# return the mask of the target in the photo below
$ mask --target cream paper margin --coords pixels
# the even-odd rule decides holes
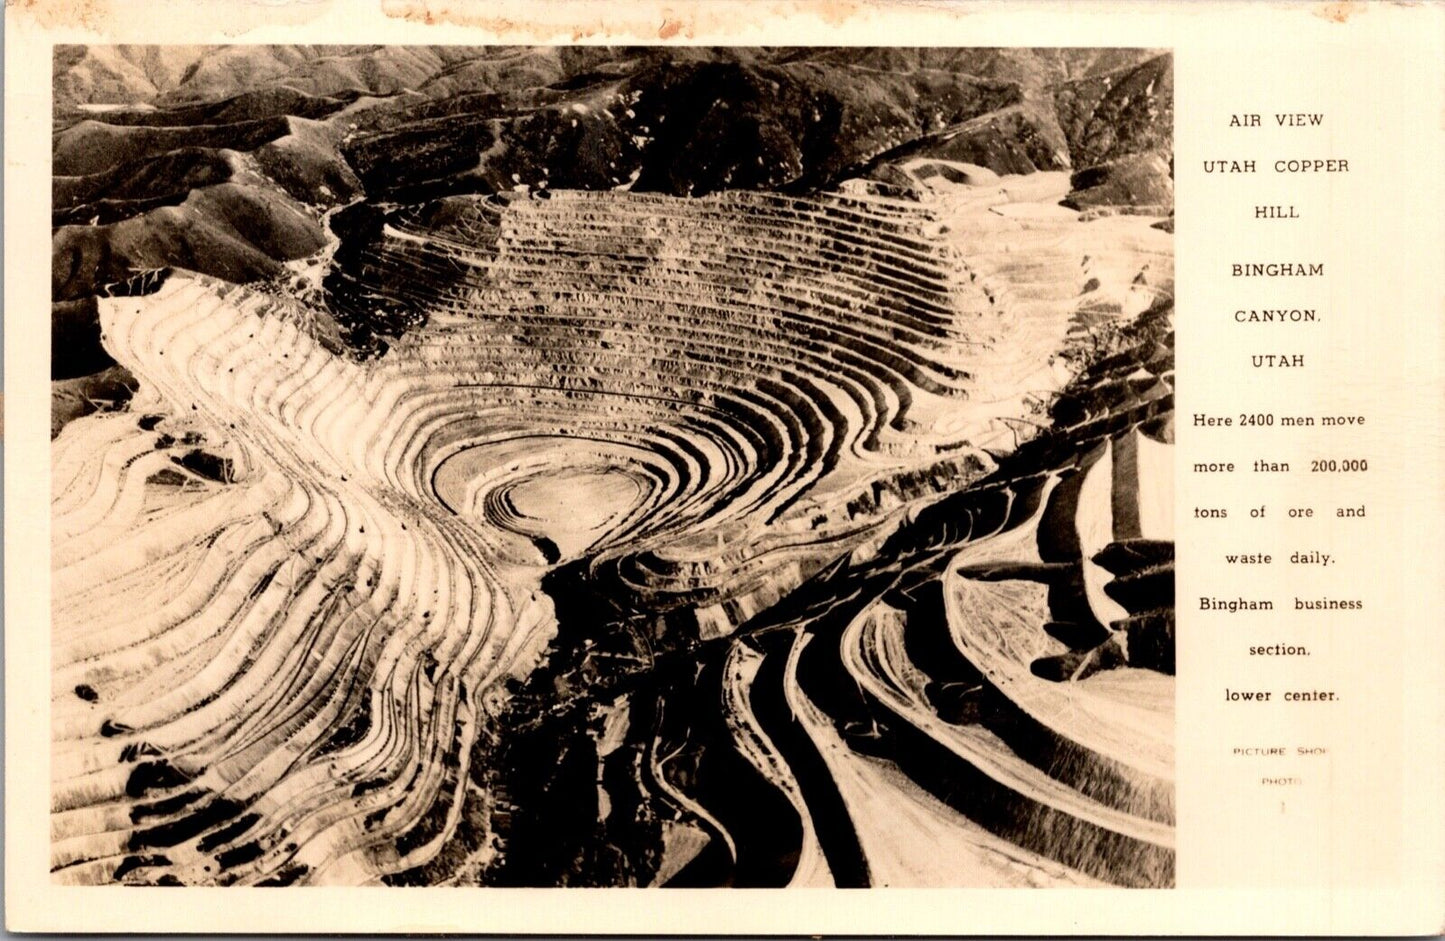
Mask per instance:
[[[1438,4],[1141,2],[1125,3],[646,2],[642,3],[166,0],[36,0],[6,3],[5,81],[6,655],[6,924],[11,930],[662,933],[1434,934],[1445,930],[1445,829],[1442,794],[1445,665],[1442,523],[1445,200],[1445,7]],[[1178,745],[1178,886],[1175,890],[816,890],[64,888],[48,881],[49,602],[48,285],[51,43],[58,42],[217,43],[660,43],[694,44],[1132,46],[1175,50],[1179,421],[1176,475],[1179,616]],[[1333,748],[1324,783],[1292,813],[1279,814],[1275,795],[1245,786],[1227,751],[1269,732],[1266,714],[1224,711],[1219,692],[1226,683],[1287,685],[1290,666],[1262,673],[1239,657],[1239,644],[1271,638],[1189,610],[1198,594],[1249,594],[1216,565],[1220,551],[1291,548],[1283,526],[1209,528],[1188,517],[1193,504],[1285,506],[1290,495],[1238,474],[1231,485],[1190,478],[1191,460],[1269,457],[1270,446],[1225,446],[1188,428],[1192,410],[1240,411],[1252,400],[1283,410],[1368,412],[1373,423],[1349,446],[1373,461],[1367,496],[1373,520],[1342,547],[1350,564],[1317,584],[1372,602],[1367,615],[1331,632],[1315,661],[1318,685],[1338,688],[1344,702],[1290,738]],[[1322,155],[1328,149],[1360,169],[1345,180],[1229,182],[1200,175],[1200,159]],[[1332,275],[1316,305],[1291,286],[1243,289],[1226,276],[1229,261],[1324,259]],[[1256,304],[1251,295],[1324,310],[1322,329],[1261,338],[1233,327],[1227,311]],[[1323,134],[1239,136],[1225,127],[1230,111],[1326,111]],[[1252,202],[1309,204],[1319,216],[1275,233],[1240,222]],[[1326,363],[1297,381],[1244,369],[1247,354],[1280,350]],[[1357,495],[1345,481],[1298,497],[1325,506]],[[1302,637],[1281,612],[1281,640]],[[1284,601],[1299,581],[1272,591]]]

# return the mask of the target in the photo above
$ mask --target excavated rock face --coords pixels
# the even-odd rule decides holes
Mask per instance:
[[[363,124],[348,141],[293,123],[284,173],[233,157],[155,164],[156,134],[126,144],[155,177],[128,176],[126,200],[176,187],[181,202],[118,222],[57,229],[70,242],[172,211],[240,232],[237,189],[275,183],[303,221],[324,184],[334,207],[385,181],[427,198],[405,204],[362,201],[327,216],[320,256],[288,267],[267,204],[248,244],[287,274],[244,287],[182,263],[63,306],[62,337],[95,329],[125,391],[64,425],[53,445],[54,877],[69,883],[637,885],[1171,885],[1173,877],[1172,647],[1172,245],[1155,208],[1085,216],[1068,207],[1070,163],[1044,164],[1077,137],[1117,162],[1145,138],[1140,110],[1086,82],[1122,68],[1115,59],[979,55],[977,75],[924,56],[862,97],[842,84],[836,49],[734,62],[660,62],[602,51],[572,57],[351,49],[319,64],[280,48],[251,63],[252,74],[289,75],[284,89],[248,89],[242,110],[303,107]],[[673,125],[626,188],[457,193],[456,156],[428,136],[473,122],[489,160],[515,160],[560,119],[594,113],[641,90],[607,120]],[[180,94],[168,59],[70,52],[68,91],[147,80],[160,96]],[[222,106],[192,102],[133,114],[133,127],[170,130]],[[957,134],[871,163],[899,128],[939,125]],[[814,130],[760,114],[773,91],[819,109]],[[340,86],[405,74],[392,99],[360,109]],[[709,163],[698,150],[754,120],[752,142]],[[89,206],[120,183],[70,179],[71,205]],[[1070,85],[1070,123],[1039,109],[1061,82]],[[698,95],[729,104],[730,117],[678,110]],[[1111,138],[1075,110],[1130,117]],[[71,368],[67,395],[103,387]],[[324,140],[340,163],[300,161]],[[70,135],[66,160],[94,159]],[[495,89],[520,74],[532,91]],[[869,178],[831,180],[850,166]]]
[[[635,190],[699,196],[724,189],[821,191],[857,175],[909,190],[917,181],[897,176],[898,163],[925,156],[1009,174],[1089,168],[1151,153],[1172,167],[1172,59],[1146,50],[532,48],[299,46],[204,47],[60,46],[55,54],[52,294],[56,305],[75,305],[142,271],[176,266],[237,283],[289,284],[319,249],[334,253],[333,281],[351,276],[368,230],[340,217],[343,206],[385,211],[456,194],[497,194],[519,189]],[[341,340],[369,356],[416,321],[389,296],[354,298],[341,283],[334,312]],[[103,348],[81,335],[52,349],[55,379],[109,367]],[[1147,192],[1128,186],[1096,187],[1078,203],[1105,207],[1160,203],[1157,181]]]

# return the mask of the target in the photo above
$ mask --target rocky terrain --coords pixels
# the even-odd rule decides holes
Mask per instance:
[[[1137,50],[501,49],[378,47],[60,47],[56,53],[53,288],[53,868],[64,883],[503,885],[1169,885],[1173,883],[1172,96],[1169,56]]]

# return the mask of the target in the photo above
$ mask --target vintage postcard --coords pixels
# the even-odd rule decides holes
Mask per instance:
[[[1442,925],[1441,410],[1445,6],[1373,4],[555,3],[63,4],[38,1],[6,9],[6,548],[7,924],[12,930],[696,933],[1434,933]]]

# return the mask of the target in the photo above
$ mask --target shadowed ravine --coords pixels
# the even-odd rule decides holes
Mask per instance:
[[[543,198],[454,196],[445,216],[394,213],[344,267],[354,298],[381,284],[425,315],[369,356],[346,355],[306,301],[176,270],[148,293],[99,300],[103,347],[138,383],[129,407],[72,420],[53,442],[53,874],[63,883],[502,885],[1171,885],[1173,881],[1172,241],[1150,215],[1085,216],[1062,205],[1068,174],[1035,173],[942,185],[930,200],[893,199],[861,187],[806,195],[731,191],[696,198],[558,189]]]

